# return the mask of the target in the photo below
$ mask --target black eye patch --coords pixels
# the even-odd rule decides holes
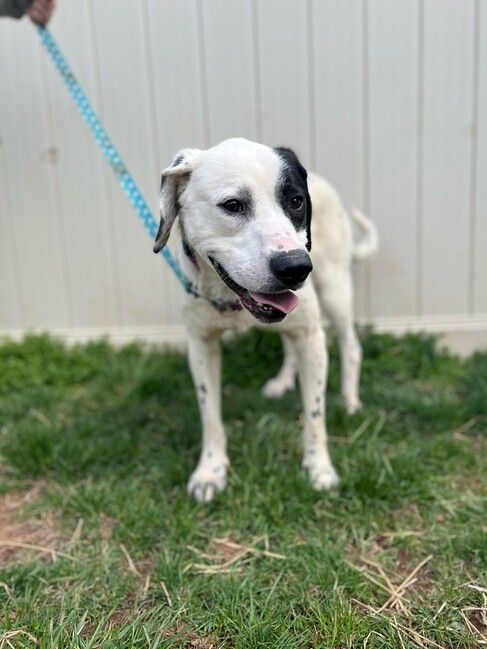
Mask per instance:
[[[303,189],[293,182],[291,178],[281,179],[281,183],[276,192],[277,199],[283,210],[289,217],[295,228],[299,230],[306,228],[306,200]]]
[[[307,185],[307,173],[292,150],[282,147],[278,147],[274,149],[278,156],[282,159],[283,163],[276,187],[276,199],[293,224],[296,230],[306,229],[307,235],[307,249],[311,250],[311,215],[312,207]]]

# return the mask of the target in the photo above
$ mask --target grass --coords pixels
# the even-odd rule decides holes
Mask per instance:
[[[478,647],[487,635],[485,614],[487,577],[487,453],[487,354],[478,354],[463,362],[437,349],[432,338],[417,335],[400,338],[363,332],[365,358],[362,377],[364,410],[348,418],[339,400],[336,350],[332,345],[328,403],[328,428],[335,441],[330,448],[343,482],[337,493],[313,493],[300,469],[300,401],[297,393],[273,403],[260,395],[260,388],[280,363],[279,342],[271,335],[256,333],[226,344],[224,358],[224,412],[232,467],[227,491],[206,507],[188,500],[184,485],[197,459],[200,436],[197,409],[185,357],[175,352],[145,351],[135,344],[116,351],[104,342],[68,349],[45,336],[0,346],[0,491],[4,503],[22,502],[13,514],[7,506],[12,544],[17,530],[41,546],[45,537],[46,552],[11,548],[0,570],[0,647],[83,648],[192,648],[279,649],[377,647]],[[428,559],[397,601],[380,610],[389,598],[387,583],[397,586],[424,560]]]

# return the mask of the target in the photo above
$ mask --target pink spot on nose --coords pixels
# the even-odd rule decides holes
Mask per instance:
[[[300,243],[298,238],[296,234],[291,233],[289,234],[286,231],[279,233],[276,232],[267,239],[267,244],[270,250],[287,251],[296,249],[300,247]]]
[[[285,251],[296,249],[298,246],[299,248],[298,243],[294,237],[281,237],[281,240],[277,245],[278,250]]]

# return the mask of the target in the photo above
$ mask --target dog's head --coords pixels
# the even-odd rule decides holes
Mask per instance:
[[[178,153],[171,166],[162,172],[160,195],[160,224],[154,247],[154,252],[159,252],[166,243],[177,215],[180,219],[185,242],[203,262],[211,265],[225,283],[238,297],[245,308],[260,321],[268,323],[280,321],[298,304],[298,297],[291,291],[301,287],[313,267],[308,252],[311,247],[311,203],[306,180],[307,174],[294,152],[286,148],[272,148],[242,139],[229,139],[207,150],[187,149]]]

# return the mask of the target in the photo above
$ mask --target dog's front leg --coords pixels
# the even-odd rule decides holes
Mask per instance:
[[[219,335],[214,334],[206,336],[190,331],[189,340],[189,362],[198,401],[202,428],[202,448],[199,462],[188,483],[188,493],[200,502],[209,502],[216,494],[224,489],[226,485],[226,478],[229,462],[226,452],[226,440],[220,410],[220,375],[221,355]]]
[[[304,420],[303,443],[304,448],[303,467],[307,469],[313,487],[318,490],[328,489],[338,484],[338,478],[328,453],[325,414],[325,394],[328,360],[325,336],[321,326],[317,326],[299,333],[295,341],[298,358],[298,370],[304,410]]]

